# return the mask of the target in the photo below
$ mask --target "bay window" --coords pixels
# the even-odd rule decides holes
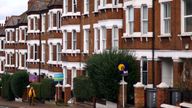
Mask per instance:
[[[67,37],[67,32],[66,29],[63,33],[64,37],[63,35],[63,49],[66,50],[67,50],[67,49],[68,45],[67,47],[68,40],[67,42],[68,35]]]

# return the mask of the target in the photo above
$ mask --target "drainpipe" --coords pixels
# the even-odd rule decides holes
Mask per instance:
[[[40,20],[39,24],[40,22],[39,26],[38,26],[40,31],[39,36],[39,47],[38,51],[39,59],[39,67],[38,80],[40,83],[40,79],[41,67],[41,13],[38,15],[40,15],[40,19],[38,20]]]
[[[153,34],[152,39],[152,78],[153,88],[155,88],[155,64],[154,60],[155,52],[155,34],[156,36],[155,31],[155,1],[157,0],[153,0],[152,3],[153,8],[152,9],[152,20],[153,18],[152,22],[153,26],[152,24],[152,30]]]

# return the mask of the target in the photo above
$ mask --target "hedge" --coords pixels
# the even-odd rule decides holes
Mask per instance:
[[[14,100],[15,99],[13,93],[11,89],[11,77],[12,79],[11,75],[7,74],[4,74],[2,77],[2,91],[1,89],[2,98],[9,100]]]
[[[12,75],[11,84],[11,89],[13,93],[16,98],[21,97],[23,96],[24,90],[25,90],[27,85],[29,84],[29,79],[28,81],[29,77],[29,76],[26,71],[18,71]]]
[[[41,82],[41,94],[42,98],[46,100],[50,100],[50,99],[54,98],[55,93],[55,89],[54,80],[46,78],[47,79],[43,79]]]
[[[81,101],[85,101],[90,100],[94,95],[95,97],[95,93],[92,82],[91,81],[88,77],[82,76],[74,78],[74,88],[73,93],[74,91],[74,96],[75,96],[77,100]]]

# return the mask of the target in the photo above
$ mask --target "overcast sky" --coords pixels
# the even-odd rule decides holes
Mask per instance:
[[[27,9],[27,4],[28,0],[0,0],[0,23],[4,22],[5,18],[7,17],[5,16],[19,15],[26,11]]]

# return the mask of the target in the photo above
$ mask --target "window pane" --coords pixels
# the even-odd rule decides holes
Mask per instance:
[[[148,19],[148,11],[147,6],[143,6],[143,19]]]
[[[171,15],[170,10],[170,3],[164,3],[164,18],[166,18],[170,17],[170,13]]]
[[[192,15],[192,0],[185,0],[185,15]]]
[[[128,15],[129,15],[128,19],[129,21],[133,21],[134,20],[134,16],[133,7],[129,7],[128,10]]]
[[[147,59],[146,61],[144,57],[143,61],[143,65],[142,69],[143,71],[147,71]]]
[[[143,76],[142,74],[143,78],[142,76],[143,81],[142,81],[144,85],[147,85],[147,72],[143,72]]]
[[[146,34],[148,31],[148,21],[143,21],[143,34]]]
[[[133,22],[130,22],[129,25],[129,33],[132,34],[133,34],[133,28],[134,30],[133,26]]]
[[[185,18],[185,32],[192,32],[192,17],[187,17],[189,18]]]
[[[170,20],[169,19],[165,19],[164,22],[164,29],[165,33],[170,33]]]

